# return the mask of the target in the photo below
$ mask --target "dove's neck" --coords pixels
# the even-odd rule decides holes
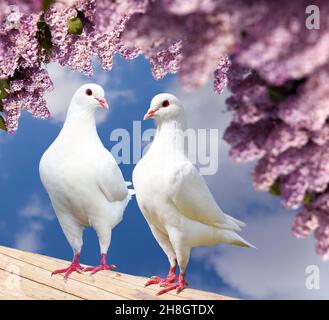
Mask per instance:
[[[157,132],[152,145],[154,151],[163,156],[163,160],[167,161],[171,159],[177,161],[186,159],[185,152],[185,121],[170,120],[158,124]]]
[[[65,135],[66,139],[68,137],[72,139],[76,139],[86,142],[90,139],[95,139],[99,140],[96,127],[95,114],[94,110],[85,110],[80,106],[76,106],[71,104],[68,110],[65,122],[61,131],[61,135]]]

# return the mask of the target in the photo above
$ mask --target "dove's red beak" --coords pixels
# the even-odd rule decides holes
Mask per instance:
[[[96,98],[96,99],[100,105],[104,108],[108,110],[109,108],[109,107],[105,99],[100,98]]]
[[[149,109],[147,113],[145,114],[143,119],[146,120],[150,118],[155,114],[157,110],[155,109]]]

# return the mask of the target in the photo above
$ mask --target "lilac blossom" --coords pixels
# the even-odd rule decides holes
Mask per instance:
[[[258,160],[252,174],[253,183],[256,189],[273,193],[279,196],[285,208],[300,209],[294,220],[292,230],[294,235],[304,237],[313,233],[317,242],[316,251],[323,259],[329,259],[329,208],[328,204],[329,186],[329,93],[328,89],[329,63],[328,47],[329,25],[329,3],[321,0],[313,2],[321,8],[321,28],[317,30],[308,30],[305,26],[305,8],[309,3],[305,1],[279,1],[263,2],[263,7],[251,19],[251,23],[241,25],[240,38],[230,56],[231,66],[227,73],[228,83],[232,96],[227,100],[228,108],[233,114],[232,123],[227,130],[224,137],[231,146],[230,154],[238,161],[243,162]],[[257,132],[265,121],[268,125],[261,132]],[[215,74],[215,81],[221,81],[222,75]],[[273,15],[281,18],[274,19]]]

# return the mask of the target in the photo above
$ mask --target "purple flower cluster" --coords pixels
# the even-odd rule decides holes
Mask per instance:
[[[35,116],[41,118],[47,118],[49,114],[43,95],[47,91],[52,89],[52,83],[46,71],[42,68],[43,58],[36,35],[38,30],[37,24],[40,18],[40,14],[29,10],[28,1],[21,9],[16,6],[7,6],[5,12],[4,21],[0,26],[0,82],[8,84],[2,90],[1,94],[4,113],[8,132],[13,132],[17,129],[18,121],[22,108],[25,108]],[[36,2],[31,2],[31,9],[35,9]]]
[[[95,56],[99,58],[104,68],[108,70],[112,68],[113,55],[117,52],[127,59],[135,58],[141,51],[137,48],[126,45],[121,38],[127,22],[133,14],[145,12],[146,1],[123,1],[119,4],[107,1],[97,1],[97,6],[95,0],[81,0],[75,1],[61,0],[50,2],[48,7],[44,8],[46,1],[29,1],[9,0],[1,3],[0,30],[0,95],[1,109],[4,113],[6,128],[9,133],[17,131],[19,115],[24,107],[35,116],[41,118],[47,118],[49,114],[43,96],[46,91],[52,90],[52,84],[44,67],[46,63],[55,62],[88,75],[92,75],[92,58]],[[168,50],[175,51],[170,48]]]
[[[252,173],[253,182],[256,189],[273,193],[280,196],[284,207],[296,209],[301,207],[301,212],[295,216],[292,229],[295,236],[304,237],[313,232],[317,242],[317,253],[324,259],[329,259],[329,103],[329,90],[327,84],[329,80],[329,9],[329,2],[319,0],[314,2],[321,8],[320,30],[310,30],[305,27],[307,1],[268,1],[256,15],[248,19],[248,11],[243,12],[250,24],[241,23],[241,33],[239,42],[230,55],[231,65],[230,69],[215,73],[215,87],[227,79],[232,95],[227,101],[228,108],[233,112],[233,119],[225,134],[225,139],[231,146],[230,155],[240,162],[258,161]]]
[[[235,37],[232,27],[233,23],[232,12],[228,1],[208,0],[178,1],[168,0],[160,0],[156,1],[148,1],[146,8],[146,13],[132,16],[123,35],[123,39],[132,46],[140,49],[142,54],[150,60],[154,77],[159,80],[169,73],[175,73],[179,70],[180,77],[184,85],[189,88],[199,87],[208,81],[209,77],[218,64],[219,59],[228,51],[233,44]]]
[[[160,0],[155,1],[143,0],[110,1],[102,0],[62,0],[52,1],[32,0],[28,1],[14,0],[5,0],[1,5],[4,13],[0,18],[0,80],[9,82],[21,80],[25,81],[31,70],[41,70],[46,62],[55,62],[87,75],[92,75],[92,58],[98,56],[105,70],[111,70],[114,54],[118,53],[125,58],[132,59],[142,53],[150,62],[154,79],[160,79],[169,73],[176,73],[179,69],[181,78],[185,85],[192,88],[204,84],[212,73],[221,58],[233,44],[235,37],[232,27],[232,12],[226,1],[206,0],[196,0],[188,2]],[[24,95],[13,91],[11,85],[6,90],[6,95],[2,97],[8,132],[16,131],[18,117],[22,108],[32,109],[34,104],[37,111],[45,89],[36,89],[29,99],[23,99]],[[225,66],[218,66],[218,79],[223,75],[217,83],[217,90],[226,85]],[[228,61],[226,54],[223,63]],[[46,90],[52,90],[50,85]]]
[[[9,88],[9,93],[4,101],[4,108],[6,119],[6,125],[8,132],[15,132],[17,129],[19,116],[22,108],[26,108],[32,115],[38,118],[44,119],[48,118],[50,114],[47,108],[45,99],[43,97],[44,93],[52,89],[53,85],[46,70],[38,68],[30,68],[24,70],[24,74],[18,78],[20,80],[11,80]]]

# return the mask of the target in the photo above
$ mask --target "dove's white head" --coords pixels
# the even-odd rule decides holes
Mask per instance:
[[[82,111],[86,111],[95,112],[98,108],[102,108],[109,109],[108,105],[105,99],[105,95],[104,91],[102,87],[93,83],[89,83],[91,84],[86,84],[80,87],[75,93],[72,98],[70,109],[74,108]]]
[[[171,94],[167,93],[162,93],[157,95],[152,99],[150,107],[144,117],[144,120],[151,118],[154,118],[158,124],[159,123],[174,120],[178,121],[184,119],[184,109],[179,99],[175,96]]]

